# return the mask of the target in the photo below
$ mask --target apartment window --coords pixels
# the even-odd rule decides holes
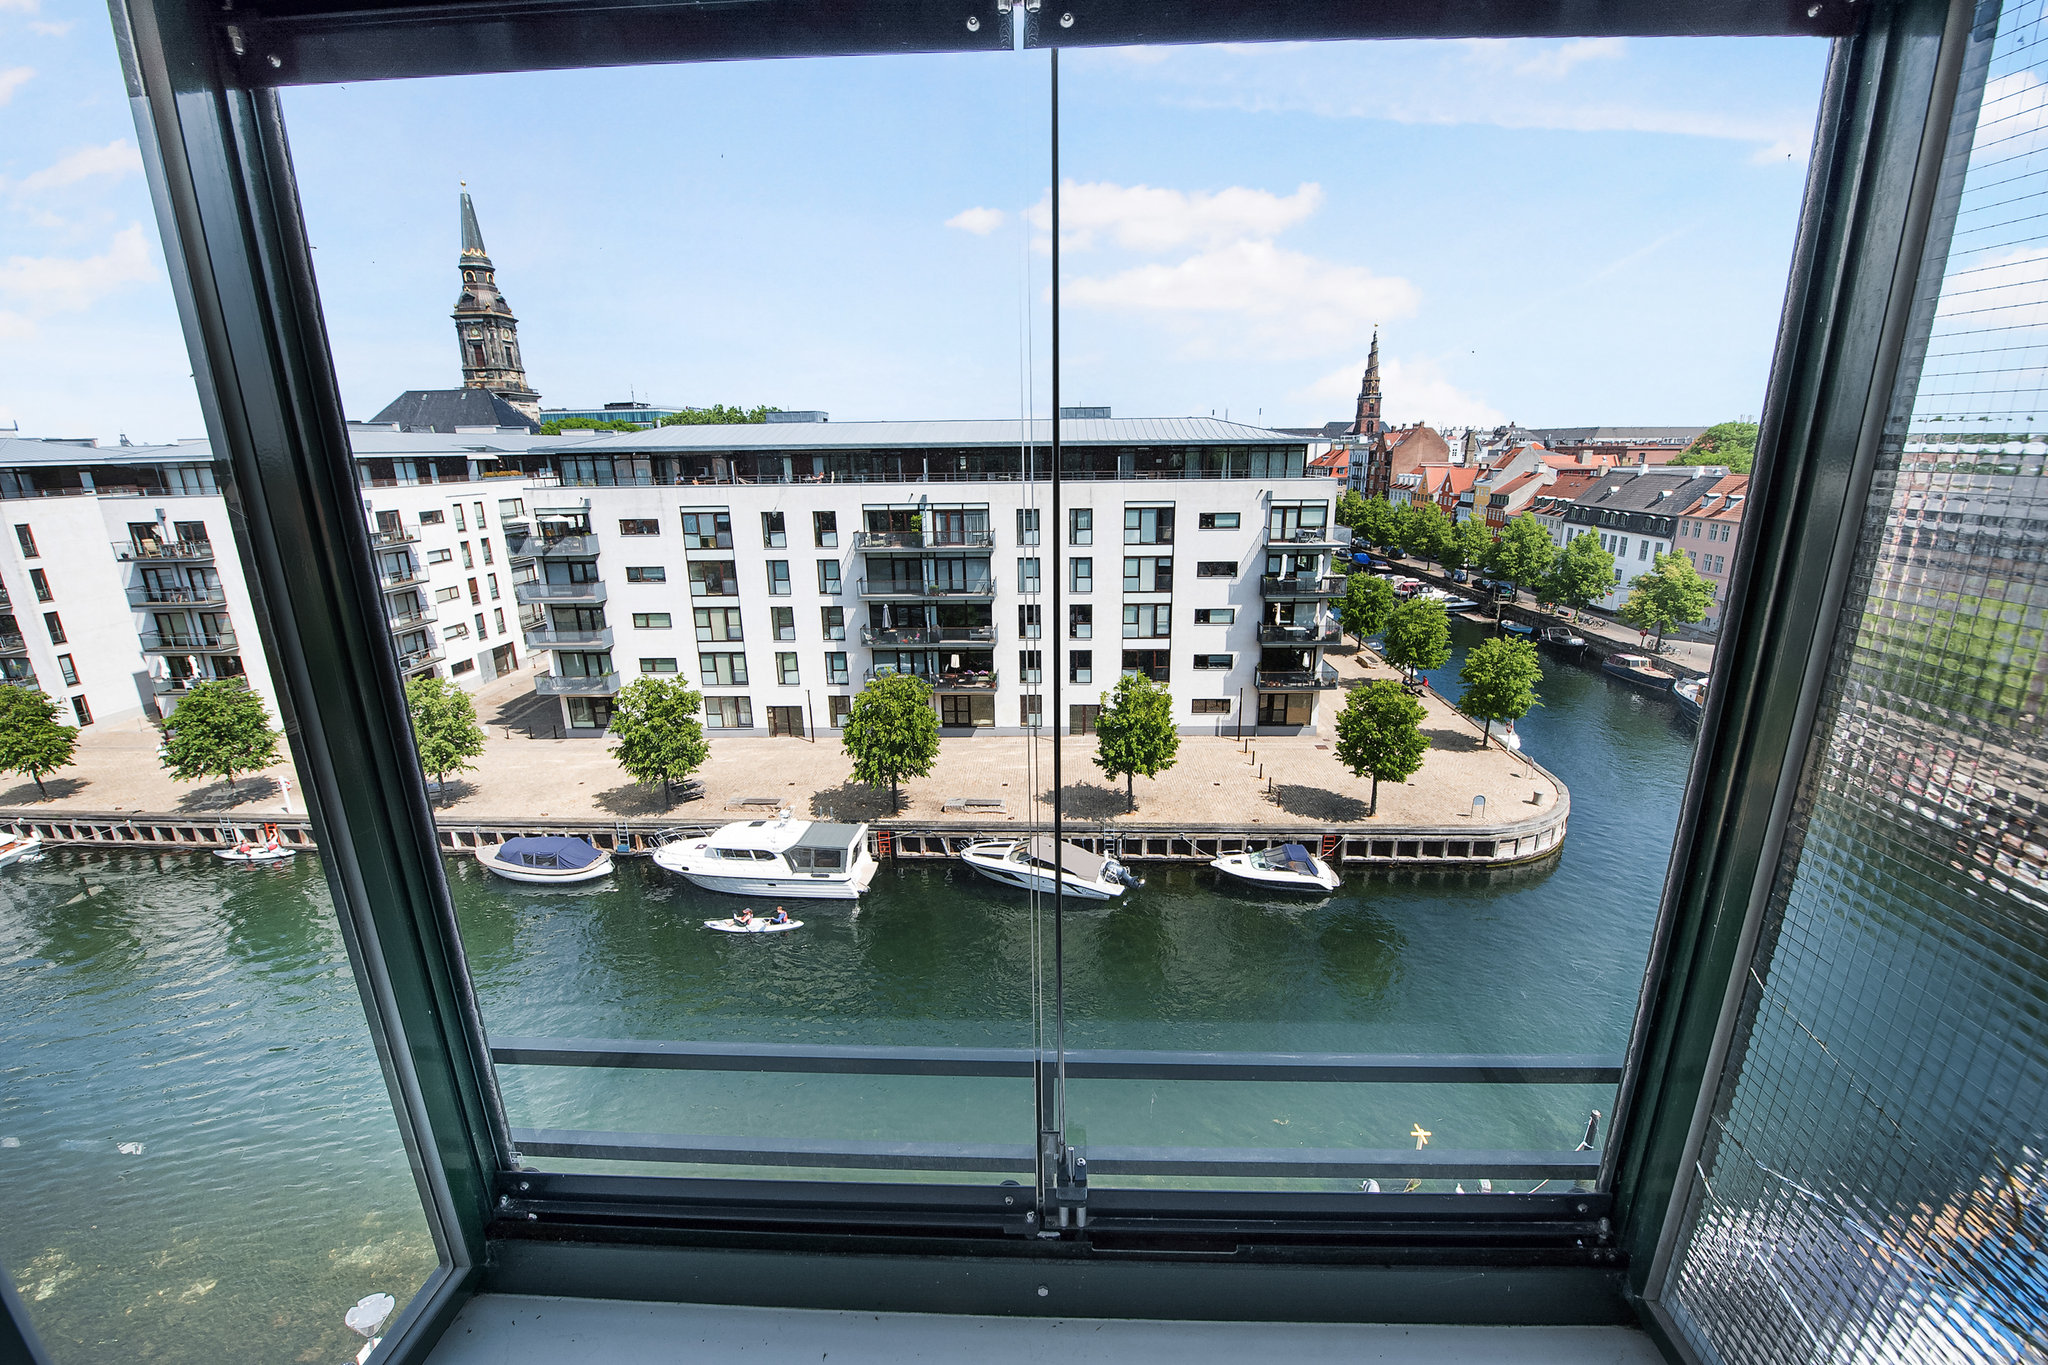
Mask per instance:
[[[839,606],[826,606],[821,609],[821,618],[824,638],[828,641],[845,641],[846,635],[844,608]]]
[[[817,564],[818,586],[821,595],[838,595],[842,592],[841,566],[837,560],[819,560]]]
[[[745,655],[741,653],[704,653],[699,655],[701,683],[705,686],[724,686],[745,685],[748,681]]]
[[[1040,510],[1035,508],[1021,508],[1016,510],[1018,545],[1023,546],[1037,546],[1040,542]]]
[[[1069,605],[1069,637],[1076,639],[1087,639],[1092,637],[1092,605]]]
[[[694,608],[695,636],[700,641],[738,642],[743,639],[740,608]],[[668,617],[666,613],[658,614],[662,625],[666,626]]]
[[[1270,692],[1259,695],[1256,723],[1260,725],[1301,726],[1309,724],[1313,715],[1314,697],[1313,693],[1286,693]]]
[[[704,698],[704,724],[706,729],[752,729],[753,723],[750,699],[744,697],[713,696]]]
[[[506,630],[504,608],[494,608],[492,613],[496,631],[500,635],[504,634]]]
[[[631,613],[632,625],[637,629],[668,629],[672,627],[671,613],[666,612]],[[699,609],[698,616],[708,616],[711,610],[723,611],[728,609]]]
[[[1170,604],[1128,604],[1123,607],[1123,626],[1122,633],[1124,638],[1161,638],[1170,636]]]
[[[501,522],[506,519],[519,517],[525,514],[523,499],[516,498],[498,500],[498,510]],[[435,513],[437,521],[440,514]]]
[[[1617,538],[1617,548],[1615,552],[1618,558],[1625,558],[1628,546],[1628,539],[1625,535]]]
[[[452,506],[452,510],[454,518],[454,527],[459,531],[467,531],[467,524],[462,507],[459,503]]]
[[[501,593],[498,579],[495,574],[489,574],[487,578],[488,594],[491,600],[501,600]]]
[[[1170,557],[1126,557],[1123,562],[1123,589],[1127,592],[1166,592],[1171,590],[1172,576],[1172,561]]]
[[[1092,592],[1093,582],[1092,557],[1071,557],[1070,562],[1070,590],[1076,593]]]
[[[465,540],[459,543],[462,565],[465,570],[474,568],[474,558],[471,543]]]
[[[445,602],[459,599],[462,594],[462,588],[454,586],[436,590],[435,597],[436,602]]]
[[[672,674],[678,671],[678,660],[673,657],[643,657],[638,660],[641,674]]]
[[[1043,724],[1043,697],[1036,695],[1027,695],[1019,698],[1019,724],[1027,728],[1037,728]]]
[[[689,550],[727,549],[732,547],[730,515],[724,511],[706,511],[702,512],[682,512],[681,519],[684,548]]]
[[[1651,547],[1651,543],[1647,539],[1639,541],[1638,556],[1639,561],[1647,560]]]
[[[1234,665],[1234,655],[1227,653],[1213,653],[1211,654],[1197,654],[1193,656],[1193,667],[1198,670],[1230,670]]]
[[[429,564],[437,564],[450,562],[453,557],[452,552],[446,549],[432,549],[427,552],[426,559]]]
[[[23,558],[38,558],[38,553],[31,527],[25,524],[19,524],[14,528]]]
[[[59,613],[55,612],[44,613],[44,618],[49,637],[53,644],[63,644],[68,641],[60,619]]]
[[[847,685],[849,681],[848,656],[845,652],[827,652],[825,656],[826,676],[826,685]]]
[[[1092,508],[1074,508],[1069,510],[1070,533],[1069,544],[1076,546],[1092,545]]]
[[[1135,673],[1160,683],[1169,682],[1170,670],[1170,661],[1168,652],[1164,650],[1124,650],[1122,654],[1122,672]]]
[[[1124,544],[1172,544],[1174,509],[1170,507],[1126,507],[1124,514]]]
[[[779,679],[782,685],[787,686],[800,685],[798,654],[794,652],[778,652],[775,657]]]
[[[486,619],[483,613],[479,612],[474,615],[474,619],[477,635],[479,639],[487,638],[487,628]]]
[[[1196,609],[1193,614],[1194,623],[1198,625],[1230,625],[1235,623],[1236,608],[1207,608],[1205,609]]]
[[[467,580],[467,588],[470,601],[472,605],[480,605],[482,598],[478,579],[472,577]]]
[[[1235,578],[1238,568],[1235,561],[1198,561],[1197,572],[1198,578]]]
[[[1020,681],[1024,683],[1037,683],[1041,681],[1042,673],[1042,651],[1035,649],[1019,651]]]
[[[771,611],[771,620],[772,636],[776,641],[794,641],[796,637],[794,622],[794,607],[773,607]]]
[[[768,548],[781,548],[787,546],[787,538],[785,526],[785,514],[781,512],[763,512],[761,516],[764,545]]]
[[[688,568],[691,596],[737,596],[736,565],[734,561],[702,561],[691,563]]]
[[[1197,698],[1192,701],[1192,714],[1228,715],[1231,710],[1231,701],[1226,698]]]
[[[609,728],[613,708],[610,698],[570,697],[568,701],[569,723],[572,728],[596,729],[601,730]]]
[[[487,566],[494,564],[494,557],[491,542],[488,537],[483,537],[480,542],[483,563]]]
[[[620,519],[618,524],[620,536],[659,536],[659,523],[658,519]]]
[[[85,697],[81,694],[70,697],[70,699],[79,728],[90,726],[93,722],[91,711]]]
[[[468,624],[458,621],[453,621],[445,625],[442,629],[442,636],[443,640],[468,639],[470,632]]]
[[[58,656],[57,660],[61,677],[66,686],[77,686],[79,680],[72,655],[64,654]]]
[[[41,568],[32,568],[29,572],[29,576],[34,595],[39,602],[48,602],[52,600],[52,594],[47,579],[46,571]]]
[[[831,695],[827,697],[828,717],[828,728],[841,729],[852,707],[852,697],[845,695]]]
[[[480,501],[473,503],[476,525],[479,530],[485,529],[487,525],[484,504]]]
[[[419,520],[421,525],[439,525],[445,523],[445,515],[441,510],[435,509],[420,511]]]
[[[788,561],[767,561],[767,572],[770,595],[788,596],[791,592],[791,581]]]
[[[1040,591],[1039,569],[1040,560],[1035,557],[1018,559],[1019,575],[1019,591],[1025,593],[1036,593]]]
[[[1018,608],[1018,628],[1020,639],[1039,639],[1042,632],[1041,604],[1020,604]]]
[[[958,728],[981,728],[992,727],[994,723],[994,697],[970,694],[941,694],[940,699],[940,724],[945,727]]]
[[[1240,514],[1235,512],[1219,513],[1198,513],[1198,530],[1238,529],[1240,525]]]
[[[822,548],[834,548],[839,545],[835,511],[819,511],[813,513],[815,547]]]
[[[1099,704],[1072,704],[1070,708],[1070,733],[1079,735],[1093,733],[1102,708]]]
[[[626,582],[631,583],[660,583],[666,581],[666,566],[656,566],[627,566],[626,571]]]
[[[1070,674],[1069,681],[1076,683],[1087,683],[1092,681],[1092,650],[1073,650],[1068,653]]]

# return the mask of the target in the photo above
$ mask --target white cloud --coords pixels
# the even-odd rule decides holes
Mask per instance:
[[[0,11],[15,10],[26,13],[36,13],[39,9],[39,0],[0,0]]]
[[[1498,409],[1453,385],[1433,360],[1404,360],[1388,353],[1383,345],[1381,369],[1384,418],[1393,423],[1424,421],[1438,428],[1463,425],[1494,426],[1507,420]],[[1362,355],[1352,364],[1332,371],[1290,396],[1347,413],[1352,411],[1368,357]]]
[[[1408,316],[1416,310],[1420,293],[1405,279],[1377,275],[1362,267],[1327,262],[1262,241],[1242,240],[1204,251],[1173,264],[1153,263],[1104,276],[1071,278],[1062,294],[1069,304],[1142,314],[1205,316],[1248,329],[1248,339],[1267,344],[1283,340],[1310,351],[1355,338],[1380,319]]]
[[[51,165],[28,175],[11,187],[18,194],[27,194],[70,185],[97,175],[121,176],[142,170],[139,154],[133,144],[125,140],[117,140],[101,147],[85,147],[67,154]]]
[[[28,26],[31,32],[41,36],[61,37],[67,34],[74,25],[75,21],[31,21]]]
[[[2005,159],[2040,149],[2043,133],[2048,130],[2048,87],[2031,71],[2021,70],[1993,79],[1985,87],[1973,148],[1977,155]]]
[[[1093,245],[1098,232],[1127,249],[1158,252],[1192,244],[1212,247],[1241,238],[1269,238],[1315,213],[1324,199],[1320,184],[1303,182],[1292,195],[1281,196],[1265,190],[1234,186],[1217,191],[1183,191],[1140,185],[1068,182],[1062,184],[1061,214],[1062,246],[1083,249]],[[1042,234],[1051,227],[1050,193],[1025,213],[1028,221]]]
[[[2012,329],[2048,326],[2048,249],[2029,248],[1967,259],[1954,276],[1946,280],[1936,316],[1943,320],[1975,319],[1962,325],[1974,328],[1995,324],[2009,333],[2004,344],[2014,345],[2019,339],[2011,335]]]
[[[33,68],[25,67],[0,69],[0,106],[9,102],[16,91],[36,74]]]
[[[1578,66],[1588,61],[1620,59],[1627,54],[1626,40],[1619,38],[1582,38],[1551,44],[1535,44],[1525,40],[1461,40],[1460,47],[1470,61],[1483,69],[1542,79],[1562,79]]]
[[[158,278],[156,254],[139,223],[118,232],[103,254],[87,258],[14,256],[0,263],[0,301],[15,300],[32,316],[85,310],[101,298],[129,284]]]
[[[978,236],[987,236],[1002,227],[1007,220],[1007,215],[1003,210],[984,207],[972,207],[945,221],[945,226],[959,229]]]

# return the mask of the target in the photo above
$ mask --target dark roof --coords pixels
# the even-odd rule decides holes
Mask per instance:
[[[1708,477],[1697,483],[1690,474],[1621,472],[1607,475],[1591,486],[1575,500],[1577,506],[1605,511],[1658,512],[1674,515],[1710,488],[1717,479]],[[1670,497],[1659,497],[1668,491]]]
[[[488,258],[475,215],[470,195],[466,192],[461,194],[462,254],[466,257],[473,256],[488,264]]]
[[[1527,433],[1552,448],[1560,444],[1601,443],[1640,444],[1645,443],[1666,443],[1688,445],[1705,431],[1704,427],[1677,426],[1649,427],[1591,427],[1533,429]]]
[[[402,431],[451,433],[460,428],[511,427],[526,431],[537,431],[539,424],[487,390],[466,387],[451,390],[406,391],[371,419],[372,424],[396,424]]]

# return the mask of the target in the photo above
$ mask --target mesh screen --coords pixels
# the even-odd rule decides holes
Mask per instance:
[[[2048,964],[2043,689],[2048,673],[2048,135],[2048,55],[2040,0],[2021,6],[1986,5],[1969,54],[1915,320],[1801,794],[1677,1255],[1664,1297],[1681,1333],[1705,1359],[1742,1362],[2042,1360],[2048,1347]]]

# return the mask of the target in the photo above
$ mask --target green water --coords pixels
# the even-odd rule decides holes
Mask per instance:
[[[57,1361],[345,1361],[358,1343],[340,1325],[346,1307],[376,1289],[406,1297],[432,1266],[432,1253],[315,859],[281,867],[231,868],[209,857],[59,853],[0,873],[0,1196],[0,1251]],[[1692,741],[1672,708],[1588,671],[1546,659],[1545,705],[1519,726],[1529,750],[1573,788],[1572,835],[1558,860],[1494,874],[1359,875],[1325,902],[1271,901],[1218,888],[1206,869],[1158,868],[1117,908],[1072,912],[1066,931],[1068,1042],[1075,1047],[1306,1049],[1433,1052],[1619,1052],[1631,1017]],[[738,939],[700,927],[734,904],[632,863],[586,893],[518,889],[454,859],[447,865],[488,1030],[497,1035],[1027,1046],[1033,1037],[1034,926],[1023,896],[946,865],[886,869],[858,909],[804,904],[804,930]],[[1401,1147],[1417,1122],[1443,1147],[1572,1147],[1590,1107],[1612,1107],[1598,1087],[1411,1087],[1093,1082],[1071,1088],[1070,1128],[1096,1145]],[[1029,1142],[1029,1088],[1007,1081],[651,1074],[506,1067],[501,1077],[514,1124],[717,1134]]]

